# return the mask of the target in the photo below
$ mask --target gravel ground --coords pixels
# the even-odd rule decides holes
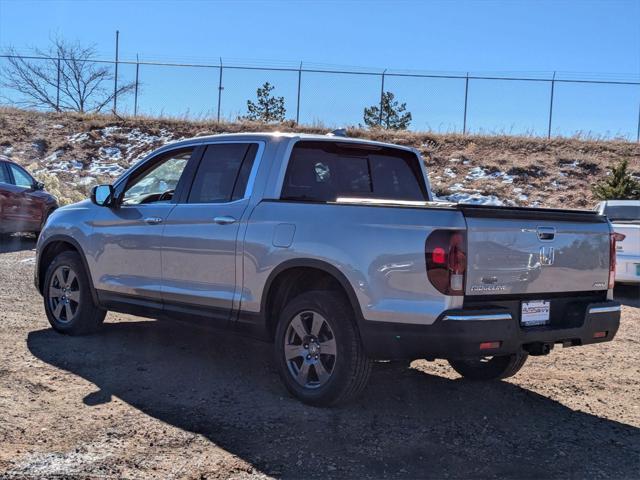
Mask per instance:
[[[112,313],[100,334],[80,338],[57,335],[49,327],[32,280],[33,240],[13,238],[0,252],[0,477],[35,478],[57,476],[61,478],[346,478],[494,478],[640,478],[640,295],[633,289],[616,290],[624,304],[622,327],[611,344],[556,350],[549,356],[531,358],[523,370],[509,381],[480,384],[462,380],[443,362],[415,361],[409,369],[400,365],[377,364],[363,399],[347,407],[329,410],[306,407],[287,396],[270,359],[270,345],[177,323],[158,322]]]

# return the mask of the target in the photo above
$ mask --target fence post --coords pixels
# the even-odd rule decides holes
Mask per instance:
[[[219,79],[218,94],[217,115],[217,120],[218,124],[220,122],[221,108],[221,97],[223,88],[222,84],[223,72],[223,68],[222,59],[220,56],[219,60],[220,64],[219,69]]]
[[[382,126],[383,106],[384,94],[385,74],[387,70],[388,69],[384,69],[381,79],[381,87],[380,106],[379,117],[378,122],[379,126]]]
[[[637,143],[640,143],[640,104],[639,102],[638,114],[638,118],[637,135]]]
[[[549,139],[551,134],[552,122],[553,107],[554,97],[554,90],[556,73],[554,70],[553,76],[551,82],[550,103],[549,115],[548,126],[548,133],[547,138]]]
[[[116,33],[115,64],[114,87],[113,115],[116,115],[117,109],[117,103],[118,81],[118,65],[119,43],[119,32],[117,29]]]
[[[467,72],[465,82],[465,89],[464,106],[463,127],[463,135],[466,135],[467,118],[468,96],[469,76],[469,72]]]
[[[135,84],[134,105],[134,117],[138,116],[137,115],[138,105],[138,99],[139,77],[139,57],[137,53],[136,55],[136,71]]]
[[[57,81],[56,102],[56,111],[60,112],[60,87],[61,65],[61,60],[59,56],[57,59]]]
[[[298,73],[297,97],[296,118],[296,124],[299,125],[300,100],[301,90],[301,82],[302,66],[302,62],[300,62]]]

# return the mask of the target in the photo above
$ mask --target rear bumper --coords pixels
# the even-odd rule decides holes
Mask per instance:
[[[560,328],[553,326],[521,327],[513,312],[506,309],[478,310],[453,310],[444,312],[432,325],[427,326],[364,321],[361,332],[365,349],[371,358],[383,359],[456,358],[513,354],[540,344],[562,344],[566,346],[575,346],[606,342],[612,340],[618,330],[620,319],[620,303],[612,301],[587,304],[583,323],[572,328]],[[480,344],[485,342],[500,342],[499,348],[480,350]],[[603,337],[596,338],[596,332],[605,332]]]
[[[640,284],[640,275],[637,274],[637,265],[640,265],[640,256],[617,254],[616,263],[616,282],[625,283],[631,283]]]

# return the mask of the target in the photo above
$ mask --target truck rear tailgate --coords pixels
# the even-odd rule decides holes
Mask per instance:
[[[470,206],[460,206],[467,223],[467,275],[465,291],[466,295],[496,295],[583,292],[608,289],[610,227],[605,217],[594,212],[525,208]]]

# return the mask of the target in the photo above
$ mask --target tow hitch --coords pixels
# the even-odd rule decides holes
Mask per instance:
[[[527,351],[530,355],[535,356],[540,356],[549,354],[554,347],[554,343],[547,343],[538,342],[534,343],[526,344],[523,347],[525,351]]]

